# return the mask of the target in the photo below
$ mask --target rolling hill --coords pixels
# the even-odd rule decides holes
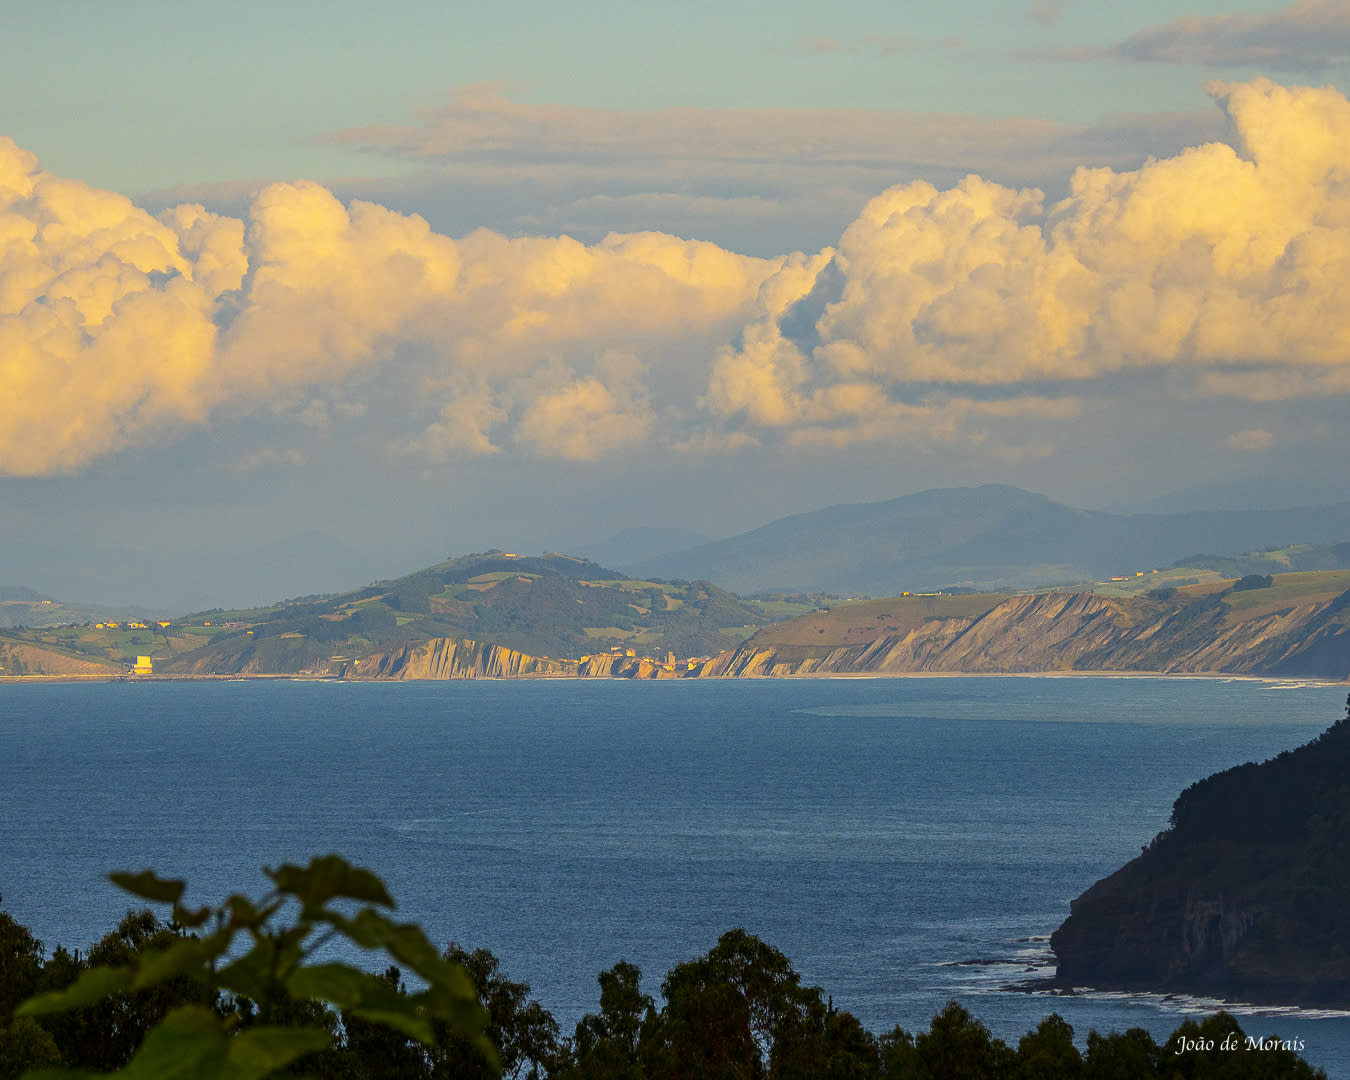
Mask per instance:
[[[1248,674],[1342,679],[1350,677],[1350,571],[1296,573],[1177,587],[1167,586],[1127,597],[1065,590],[1023,594],[910,595],[846,604],[765,629],[700,668],[702,676],[758,676],[931,673],[1016,673],[1094,671]]]
[[[564,673],[555,661],[576,661],[597,654],[660,658],[663,662],[715,654],[771,622],[811,609],[810,602],[748,602],[705,582],[657,582],[629,579],[585,559],[556,554],[533,557],[494,551],[451,559],[403,577],[339,594],[299,598],[258,609],[204,612],[178,619],[99,622],[0,632],[0,649],[11,649],[13,674],[85,674],[85,662],[122,672],[140,655],[151,655],[158,674],[313,674],[381,672],[383,677],[417,677],[416,671],[492,675]]]

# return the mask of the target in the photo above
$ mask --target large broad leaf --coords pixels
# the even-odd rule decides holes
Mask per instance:
[[[217,974],[217,982],[223,989],[258,1002],[265,1001],[272,988],[272,949],[260,944],[235,961],[222,968]]]
[[[228,949],[232,934],[218,934],[202,940],[192,938],[182,939],[163,951],[152,951],[144,953],[138,958],[129,990],[140,990],[178,976],[205,975],[210,960],[220,956]]]
[[[186,909],[175,905],[173,916],[173,922],[180,928],[193,929],[203,926],[211,917],[214,910],[206,906],[195,909]]]
[[[453,992],[459,991],[477,997],[466,974],[457,966],[445,961],[417,924],[400,924],[376,915],[379,921],[371,920],[380,930],[380,945],[399,962],[433,984],[442,984]]]
[[[122,871],[110,873],[109,878],[114,884],[136,896],[155,902],[178,905],[186,886],[185,881],[178,879],[166,879],[158,877],[153,871],[147,870],[136,873]]]
[[[343,964],[332,963],[299,968],[287,981],[287,988],[292,995],[326,1001],[346,1011],[370,1020],[388,1025],[428,1045],[434,1045],[434,1031],[419,1000],[400,992],[383,979]]]
[[[319,913],[318,920],[334,927],[350,940],[363,948],[373,950],[381,948],[390,922],[384,917],[371,909],[367,908],[358,912],[355,917],[349,918],[337,912],[325,911]]]
[[[85,970],[74,983],[64,989],[37,995],[21,1004],[15,1011],[15,1016],[52,1014],[99,1003],[112,994],[127,989],[130,985],[133,975],[130,969],[98,967]]]
[[[276,989],[277,980],[286,978],[288,973],[299,965],[304,955],[299,940],[293,936],[294,931],[288,931],[279,937],[262,936],[256,939],[254,946],[250,951],[217,973],[217,982],[225,989],[260,1002]]]
[[[414,972],[429,983],[443,987],[449,994],[476,999],[476,992],[470,979],[461,967],[444,959],[431,943],[419,926],[409,923],[397,923],[370,909],[362,909],[352,920],[330,910],[319,913],[318,919],[333,926],[355,943],[367,949],[383,949],[402,965]]]
[[[281,891],[295,896],[308,911],[319,908],[333,899],[343,898],[392,908],[396,906],[380,878],[368,870],[355,867],[336,855],[317,856],[304,868],[289,864],[265,871]]]
[[[125,1067],[110,1075],[129,1080],[209,1080],[222,1076],[232,1040],[218,1019],[208,1009],[193,1005],[178,1008],[170,1012],[161,1023],[149,1032],[137,1053]]]
[[[255,905],[249,898],[237,893],[231,895],[226,899],[224,907],[229,913],[231,921],[234,925],[246,928],[259,927],[283,906],[283,901],[278,900],[261,908]]]
[[[331,1038],[327,1032],[310,1028],[260,1027],[248,1029],[230,1041],[225,1067],[220,1074],[223,1080],[257,1080],[283,1068],[304,1055],[323,1050],[331,1044]]]

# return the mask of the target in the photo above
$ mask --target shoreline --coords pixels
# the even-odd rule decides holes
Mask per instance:
[[[476,681],[551,681],[574,682],[605,681],[630,683],[700,681],[879,680],[983,678],[1104,679],[1206,680],[1335,687],[1350,686],[1350,678],[1240,674],[1220,672],[1169,672],[1124,670],[973,672],[847,672],[738,676],[719,675],[660,679],[556,674],[531,674],[504,676],[479,676],[445,679],[353,679],[336,676],[292,673],[206,674],[121,675],[100,673],[39,675],[0,675],[0,685],[68,683],[115,683],[292,681],[358,684],[457,682]]]

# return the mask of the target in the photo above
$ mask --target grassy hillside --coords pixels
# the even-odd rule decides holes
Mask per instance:
[[[864,673],[1097,671],[1223,672],[1344,678],[1350,671],[1350,570],[1224,579],[1124,593],[1116,581],[1100,590],[1052,590],[1019,594],[916,594],[875,601],[846,603],[765,629],[703,669],[704,675],[737,676]]]
[[[1008,594],[996,593],[975,594],[909,594],[885,599],[836,603],[825,609],[768,627],[758,632],[752,640],[756,645],[771,646],[833,647],[863,643],[887,636],[907,633],[927,622],[956,618],[973,618],[985,614],[1007,598]]]
[[[748,602],[704,582],[664,582],[629,579],[586,560],[555,554],[535,557],[495,551],[455,558],[405,576],[341,594],[296,599],[258,609],[210,611],[168,621],[84,623],[8,633],[13,642],[55,650],[71,657],[129,667],[139,655],[151,655],[157,673],[281,673],[322,670],[333,657],[359,658],[393,645],[442,638],[471,639],[542,657],[577,657],[618,648],[649,656],[707,656],[735,644],[770,622],[813,609],[807,597]]]
[[[1302,544],[1229,555],[1202,554],[1189,556],[1174,563],[1177,568],[1192,568],[1214,572],[1224,577],[1237,579],[1249,574],[1281,574],[1289,572],[1343,570],[1350,569],[1350,542],[1322,544]]]

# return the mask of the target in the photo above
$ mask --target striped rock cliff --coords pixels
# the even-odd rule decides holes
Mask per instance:
[[[652,679],[675,678],[683,674],[645,658],[624,657],[606,653],[589,656],[580,661],[537,657],[502,646],[463,639],[438,638],[427,641],[399,646],[373,654],[343,668],[343,678],[379,680],[438,680],[475,678],[556,677]]]
[[[1346,625],[1350,591],[1332,600],[1293,606],[1287,610],[1236,620],[1218,598],[1180,603],[1141,603],[1087,593],[1050,593],[1010,597],[979,616],[938,619],[869,641],[832,647],[762,643],[757,637],[714,658],[699,671],[700,676],[751,677],[824,674],[997,673],[1072,671],[1141,671],[1171,673],[1228,673],[1345,678],[1350,671],[1350,626]]]
[[[372,654],[344,672],[345,678],[396,680],[436,680],[528,676],[563,676],[576,674],[576,664],[532,656],[500,645],[444,638],[417,643],[410,643]]]

